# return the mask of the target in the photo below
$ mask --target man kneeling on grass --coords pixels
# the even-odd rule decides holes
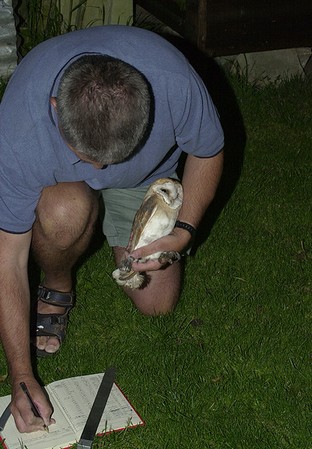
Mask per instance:
[[[12,412],[18,429],[22,432],[36,431],[53,422],[51,406],[33,375],[30,356],[29,314],[30,304],[27,268],[30,248],[45,277],[38,289],[37,337],[34,341],[38,354],[49,355],[58,351],[65,335],[68,314],[74,303],[72,267],[88,247],[98,213],[99,191],[105,206],[103,231],[113,251],[117,266],[124,256],[133,219],[149,185],[159,178],[174,176],[181,153],[187,154],[182,180],[184,199],[178,220],[191,226],[175,227],[171,234],[135,251],[132,255],[137,259],[159,251],[183,251],[189,246],[192,234],[213,198],[220,178],[223,156],[223,134],[217,113],[203,82],[179,51],[154,33],[136,28],[123,26],[104,26],[73,32],[45,41],[30,52],[18,66],[7,87],[0,109],[0,332],[9,367],[12,384]],[[165,314],[173,310],[178,300],[181,280],[181,262],[175,263],[162,270],[158,260],[144,263],[133,263],[134,271],[148,271],[150,282],[142,288],[134,290],[124,289],[135,305],[145,315]],[[43,419],[33,416],[19,382],[26,383]],[[159,296],[159,285],[167,285]]]

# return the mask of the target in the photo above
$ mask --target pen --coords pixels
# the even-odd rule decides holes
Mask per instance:
[[[32,411],[35,416],[40,418],[43,419],[36,405],[33,400],[25,383],[21,381],[20,385],[23,391],[26,395],[28,399],[31,406]],[[49,429],[47,425],[45,423],[44,425],[44,431],[45,429],[48,433],[49,431]]]
[[[0,432],[3,431],[7,421],[10,416],[11,412],[10,411],[10,404],[11,406],[10,402],[9,404],[4,411],[0,418]]]

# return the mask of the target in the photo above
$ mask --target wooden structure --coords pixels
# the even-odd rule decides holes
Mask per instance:
[[[211,56],[222,56],[261,51],[301,47],[312,47],[312,0],[227,0],[135,0],[137,4],[197,46],[202,51]]]

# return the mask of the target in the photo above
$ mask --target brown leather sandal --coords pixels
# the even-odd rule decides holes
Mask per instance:
[[[58,338],[61,345],[65,338],[67,325],[68,321],[68,314],[74,305],[75,295],[73,292],[62,292],[49,289],[39,284],[38,291],[38,301],[40,300],[48,304],[65,308],[66,309],[64,314],[43,314],[37,313],[36,333],[36,337],[43,336],[54,336]],[[37,356],[46,357],[56,354],[58,351],[54,353],[49,353],[44,350],[36,349]]]

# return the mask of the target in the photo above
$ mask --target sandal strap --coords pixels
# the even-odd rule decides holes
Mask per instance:
[[[38,290],[38,300],[40,300],[46,303],[56,306],[71,308],[73,307],[75,299],[75,295],[74,292],[62,292],[55,290],[49,289],[43,286],[44,285],[39,285]]]
[[[61,315],[53,314],[49,315],[39,314],[38,312],[37,317],[36,336],[53,336],[58,338],[61,344],[64,341],[66,333],[66,327],[68,320],[68,310],[65,314]]]
[[[41,314],[37,313],[37,327],[36,331],[44,330],[45,329],[52,325],[53,326],[57,325],[64,326],[67,324],[68,316],[68,312],[66,312],[66,313],[62,315],[54,314],[49,315]]]

